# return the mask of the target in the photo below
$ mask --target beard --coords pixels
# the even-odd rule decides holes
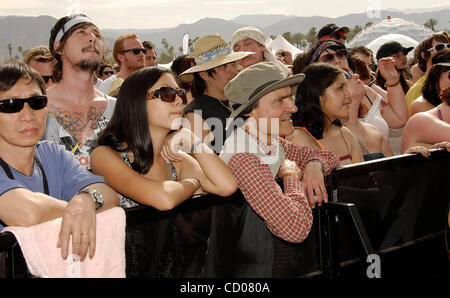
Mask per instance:
[[[81,70],[84,71],[94,71],[99,67],[100,63],[100,61],[99,60],[91,59],[83,59],[74,65],[77,67]]]
[[[95,47],[91,46],[85,48],[84,49],[83,47],[82,52],[94,49],[96,54],[99,56],[95,58],[93,57],[80,60],[79,62],[74,65],[83,71],[94,71],[98,68],[101,63],[100,52]]]

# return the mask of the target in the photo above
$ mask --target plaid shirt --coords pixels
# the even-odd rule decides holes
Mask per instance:
[[[238,153],[229,158],[228,165],[236,178],[239,188],[250,205],[255,211],[265,222],[269,230],[275,235],[287,241],[296,243],[301,242],[307,237],[311,228],[313,219],[311,210],[305,195],[305,187],[303,183],[290,176],[283,178],[284,188],[284,193],[276,182],[268,165],[263,163],[258,157],[250,153]],[[302,147],[291,143],[283,139],[278,139],[285,152],[285,158],[296,162],[302,172],[308,161],[313,158],[319,159],[325,167],[325,175],[330,174],[331,170],[339,165],[339,161],[332,152],[325,150],[318,150],[307,147]],[[258,143],[266,153],[273,153],[271,146],[268,146],[257,139]]]

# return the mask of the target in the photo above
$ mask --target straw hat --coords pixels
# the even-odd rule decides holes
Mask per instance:
[[[225,64],[239,60],[249,55],[253,54],[253,52],[234,52],[228,43],[217,33],[216,34],[208,35],[200,38],[195,42],[194,47],[194,53],[196,65],[183,72],[180,76],[181,77],[198,72],[205,71]]]

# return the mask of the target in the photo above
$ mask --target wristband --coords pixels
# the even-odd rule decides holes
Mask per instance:
[[[325,168],[322,162],[317,158],[313,158],[311,159],[306,163],[305,168],[306,166],[306,165],[312,162],[319,162],[321,165],[321,169],[322,173],[325,173]]]
[[[400,78],[396,83],[392,84],[387,84],[387,83],[386,81],[385,87],[394,87],[398,85],[399,83],[400,85]]]
[[[296,178],[294,179],[299,180],[299,178],[297,174],[293,173],[289,173],[291,172],[284,174],[282,178],[284,180],[285,178],[290,176],[291,177]]]
[[[192,145],[190,152],[192,153],[196,153],[194,152],[195,150],[198,146],[198,145],[202,144],[202,140],[201,139],[197,141]]]

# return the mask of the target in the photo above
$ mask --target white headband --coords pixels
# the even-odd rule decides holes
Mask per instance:
[[[92,21],[88,18],[83,16],[77,15],[72,18],[66,23],[64,24],[63,28],[61,28],[57,34],[54,42],[59,42],[67,31],[68,31],[74,26],[78,24],[87,22],[88,23],[92,23]]]

